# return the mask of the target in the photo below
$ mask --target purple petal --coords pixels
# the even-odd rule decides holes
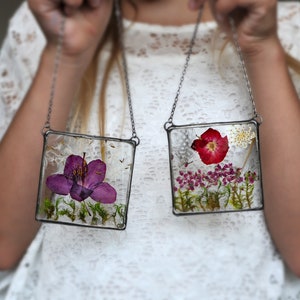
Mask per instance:
[[[70,195],[72,198],[73,199],[78,201],[82,201],[89,197],[93,192],[93,190],[91,190],[85,187],[74,182],[72,187],[70,191]]]
[[[48,188],[52,191],[57,194],[63,195],[67,195],[69,193],[72,186],[73,182],[72,180],[66,178],[64,175],[60,174],[53,174],[55,175],[48,176],[46,180],[46,184]]]
[[[116,191],[110,184],[106,183],[101,183],[93,192],[91,195],[91,198],[96,201],[99,202],[106,204],[114,203],[116,200],[117,193]]]
[[[94,160],[89,163],[87,167],[88,167],[88,171],[85,178],[85,182],[84,185],[89,188],[92,189],[93,189],[99,185],[99,183],[102,183],[105,177],[106,171],[106,165],[102,160],[98,159],[99,160]]]
[[[74,174],[73,175],[74,170],[77,170],[82,167],[83,163],[83,159],[81,156],[75,155],[69,155],[67,159],[65,165],[64,171],[64,175],[69,178],[72,178]]]

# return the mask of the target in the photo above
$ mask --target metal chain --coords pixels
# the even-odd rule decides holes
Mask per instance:
[[[166,129],[173,124],[173,119],[179,98],[180,93],[187,70],[195,42],[202,14],[203,8],[201,6],[198,16],[194,31],[191,40],[188,53],[186,57],[186,61],[184,65],[177,92],[175,98],[172,108],[170,116],[168,120],[165,125]],[[247,72],[244,60],[242,54],[241,49],[238,42],[238,37],[233,18],[230,18],[230,23],[233,36],[234,45],[238,54],[244,77],[246,84],[247,90],[249,94],[250,100],[252,104],[254,117],[258,119],[258,123],[262,123],[262,118],[257,112],[254,99],[252,90],[249,78]]]
[[[125,49],[123,35],[124,30],[123,26],[122,17],[120,6],[120,0],[115,0],[115,10],[118,26],[119,40],[121,51],[123,68],[125,83],[126,90],[130,117],[132,129],[132,138],[130,139],[135,140],[135,141],[137,145],[141,142],[140,141],[137,135],[135,125],[133,109],[132,102],[130,85],[129,80],[127,61],[125,53]]]
[[[123,37],[123,27],[122,18],[119,0],[115,0],[115,11],[118,24],[119,39],[121,50],[123,69],[129,109],[132,131],[132,138],[130,138],[136,142],[137,146],[140,142],[140,141],[137,135],[136,130],[132,102],[130,85],[129,81],[128,70]],[[56,86],[61,55],[64,35],[65,21],[65,17],[63,17],[61,21],[58,38],[57,48],[54,60],[54,69],[51,84],[48,111],[45,124],[44,123],[43,132],[48,130],[52,127],[50,125]],[[190,43],[182,73],[180,78],[178,88],[175,97],[170,116],[166,124],[172,125],[175,112],[187,70],[193,50],[203,10],[203,5],[199,11],[194,31]],[[258,114],[256,108],[252,90],[249,78],[247,72],[241,49],[238,42],[238,36],[233,18],[230,18],[230,24],[233,36],[234,45],[239,57],[246,85],[252,105],[255,118],[261,118]]]
[[[131,122],[132,130],[132,135],[131,139],[138,145],[140,142],[139,138],[137,137],[135,125],[134,118],[130,88],[128,76],[128,70],[127,63],[125,55],[123,40],[123,27],[120,7],[119,0],[115,0],[116,15],[118,22],[118,26],[120,38],[120,44],[122,56],[123,69],[125,80],[126,89],[128,100],[129,110]],[[50,121],[51,123],[51,116],[52,112],[57,80],[63,42],[65,25],[65,17],[63,17],[61,21],[59,32],[56,52],[54,60],[54,66],[51,84],[49,101],[48,110],[46,121],[43,128],[43,132],[45,132],[51,128]]]
[[[179,85],[176,93],[174,102],[172,108],[170,116],[167,123],[172,124],[173,119],[175,111],[179,98],[179,97],[181,90],[185,77],[189,63],[193,49],[195,42],[198,30],[202,15],[203,10],[203,6],[201,6],[197,19],[193,34],[190,42],[188,51],[183,69],[182,74],[179,81]]]
[[[65,17],[62,17],[58,34],[58,39],[56,51],[54,61],[54,65],[51,84],[50,90],[50,94],[48,107],[48,111],[45,123],[43,128],[43,132],[45,132],[51,128],[50,124],[53,105],[55,94],[58,72],[60,61],[62,49],[64,35],[65,21]]]

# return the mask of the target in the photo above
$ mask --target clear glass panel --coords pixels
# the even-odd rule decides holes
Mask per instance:
[[[258,124],[254,121],[247,122],[216,123],[181,126],[172,126],[167,129],[168,133],[171,179],[173,198],[173,210],[175,214],[194,214],[250,210],[263,209],[263,202],[258,137]]]
[[[48,131],[44,137],[44,148],[42,160],[36,216],[37,220],[84,226],[115,229],[125,229],[126,225],[128,207],[136,143],[130,140],[122,140],[118,139],[66,133],[62,132]]]

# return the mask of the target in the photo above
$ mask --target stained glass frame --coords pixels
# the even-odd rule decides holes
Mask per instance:
[[[168,136],[169,161],[171,181],[173,213],[178,216],[182,215],[259,210],[263,209],[263,193],[259,143],[259,123],[254,119],[243,121],[223,122],[183,125],[171,125],[165,128]]]
[[[48,130],[44,134],[44,141],[40,172],[40,176],[36,209],[36,220],[46,222],[109,229],[124,230],[126,227],[134,164],[135,153],[137,144],[134,139],[122,139]]]

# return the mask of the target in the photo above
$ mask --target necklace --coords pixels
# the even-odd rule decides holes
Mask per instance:
[[[56,82],[63,38],[65,20],[62,18],[54,65],[53,75],[47,116],[43,131],[44,141],[41,165],[37,204],[36,209],[36,217],[37,221],[111,229],[124,230],[126,226],[136,148],[140,142],[137,136],[135,127],[127,69],[127,65],[123,47],[122,27],[119,2],[115,1],[117,19],[119,28],[122,59],[132,131],[131,139],[123,139],[112,137],[91,135],[58,131],[51,129],[50,121],[55,92]]]
[[[168,139],[169,161],[171,181],[173,214],[180,215],[244,211],[263,209],[263,200],[259,143],[259,127],[263,119],[257,113],[250,83],[247,73],[244,60],[238,42],[238,38],[233,19],[229,19],[230,22],[234,45],[240,62],[253,111],[253,117],[249,120],[178,125],[174,125],[173,118],[189,62],[201,17],[201,13],[196,24],[177,92],[175,97],[170,116],[164,127],[167,133]]]
[[[119,1],[115,0],[115,11],[119,29],[122,63],[132,130],[132,137],[128,139],[64,132],[51,129],[50,122],[64,29],[64,19],[62,22],[55,60],[48,112],[43,132],[44,140],[36,214],[36,220],[46,222],[121,230],[126,228],[131,186],[136,148],[140,142],[136,132],[128,75],[128,69],[123,41],[123,26]],[[171,181],[173,210],[174,214],[179,215],[259,209],[263,207],[258,140],[258,117],[245,67],[235,34],[233,40],[238,51],[253,108],[254,117],[250,120],[233,122],[174,125],[173,119],[195,41],[202,13],[201,8],[195,27],[170,116],[164,127],[167,132]],[[228,139],[227,135],[233,133],[233,140]],[[234,22],[232,28],[234,33]]]

